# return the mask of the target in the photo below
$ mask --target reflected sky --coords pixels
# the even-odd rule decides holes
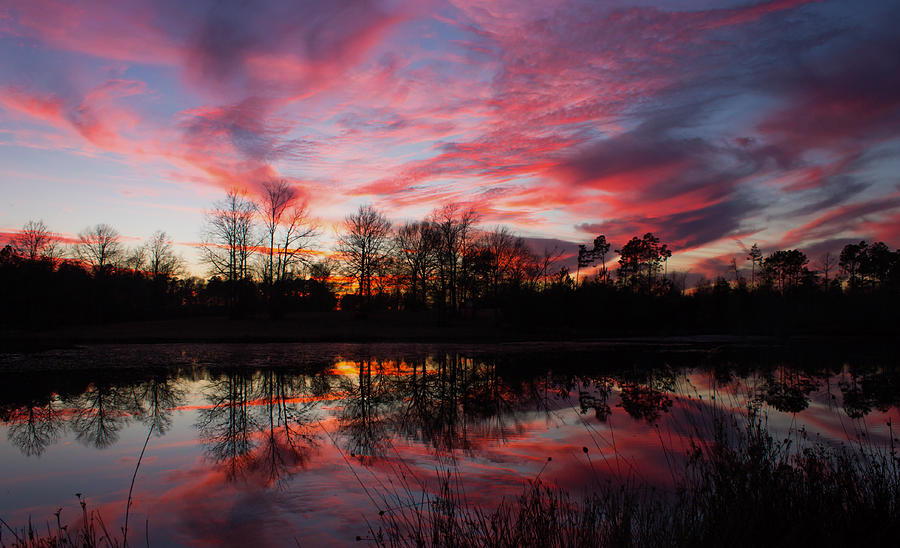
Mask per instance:
[[[863,442],[880,447],[889,446],[889,422],[898,418],[897,373],[877,363],[800,363],[752,358],[711,361],[705,352],[645,352],[639,359],[627,349],[585,353],[552,351],[514,356],[467,350],[341,348],[305,350],[303,360],[289,349],[262,345],[233,347],[171,346],[95,350],[54,357],[66,370],[27,369],[24,362],[0,374],[0,463],[0,517],[17,526],[56,521],[52,513],[62,506],[62,521],[75,525],[80,512],[75,494],[81,492],[113,531],[122,523],[130,480],[148,432],[151,436],[136,480],[131,520],[133,535],[143,537],[147,522],[152,545],[280,545],[292,537],[304,542],[348,543],[368,533],[367,523],[378,523],[378,511],[438,489],[438,477],[447,470],[462,481],[470,502],[487,505],[518,494],[535,477],[578,493],[604,481],[643,481],[663,489],[673,486],[673,472],[683,463],[692,440],[713,438],[713,418],[743,420],[749,409],[761,412],[774,436],[834,444]],[[76,367],[97,361],[97,352],[104,352],[106,369]],[[47,357],[29,357],[33,366]],[[143,366],[134,356],[146,354]]]

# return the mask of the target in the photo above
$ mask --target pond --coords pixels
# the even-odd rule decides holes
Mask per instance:
[[[369,538],[382,512],[401,500],[419,500],[438,489],[440,477],[452,477],[473,504],[489,507],[504,497],[514,497],[534,479],[580,494],[599,481],[636,481],[666,491],[676,480],[674,472],[697,440],[710,440],[722,419],[744,421],[749,413],[763,418],[773,436],[812,443],[891,447],[900,398],[900,374],[882,358],[850,361],[829,353],[778,352],[750,347],[632,344],[445,346],[411,345],[182,345],[99,346],[4,357],[0,363],[0,517],[17,530],[32,522],[42,530],[57,519],[75,528],[82,513],[77,492],[110,531],[120,534],[134,475],[128,537],[143,545],[284,545],[349,544]]]

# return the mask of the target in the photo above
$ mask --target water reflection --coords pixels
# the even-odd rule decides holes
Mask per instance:
[[[72,372],[52,374],[6,374],[5,390],[0,395],[0,418],[8,424],[8,439],[27,456],[40,456],[51,445],[58,442],[61,436],[69,430],[82,445],[102,450],[117,443],[121,430],[136,420],[154,428],[158,436],[164,435],[171,425],[171,411],[183,402],[185,395],[178,387],[177,373],[164,370],[146,371],[141,376],[99,374],[95,372]]]
[[[149,428],[161,442],[150,441],[150,456],[169,459],[145,472],[169,490],[156,494],[160,514],[189,499],[197,508],[189,530],[216,533],[208,514],[225,512],[252,513],[247,504],[267,513],[283,502],[296,515],[346,514],[346,504],[359,515],[360,481],[347,473],[348,464],[374,476],[398,462],[417,473],[463,462],[488,490],[503,482],[513,487],[534,476],[550,455],[560,466],[553,480],[577,488],[608,458],[629,455],[626,468],[609,467],[610,474],[620,470],[646,478],[664,478],[671,450],[705,408],[738,413],[750,406],[787,418],[780,423],[808,423],[828,440],[846,441],[847,424],[874,416],[881,420],[896,417],[900,396],[900,374],[892,364],[815,360],[765,359],[725,353],[604,351],[578,352],[534,352],[527,355],[471,354],[459,351],[433,351],[403,354],[368,352],[364,349],[305,362],[290,358],[287,350],[273,358],[271,347],[244,347],[201,357],[180,353],[169,367],[132,367],[0,373],[0,417],[7,444],[21,455],[20,470],[32,462],[37,475],[40,461],[55,447],[64,455],[75,450],[64,444],[73,440],[84,451],[109,464],[107,475],[130,480],[134,438],[143,441]],[[616,445],[607,449],[599,439],[615,430]],[[664,438],[674,444],[665,451],[650,448]],[[294,517],[254,517],[287,523]],[[59,501],[34,502],[52,509]],[[580,449],[591,445],[591,462]],[[121,481],[107,491],[121,494]],[[333,528],[340,528],[340,519],[331,516]]]
[[[251,480],[266,486],[275,485],[285,477],[303,468],[320,441],[318,433],[312,424],[317,401],[314,379],[306,375],[271,369],[259,371],[243,369],[230,369],[212,377],[204,391],[207,406],[199,410],[196,425],[207,456],[223,470],[228,481]]]
[[[345,451],[361,459],[384,456],[394,435],[426,444],[437,452],[470,451],[485,440],[502,441],[520,430],[517,419],[522,411],[557,408],[559,399],[568,400],[582,412],[604,423],[619,408],[631,418],[652,423],[671,410],[674,396],[687,376],[706,370],[719,388],[746,395],[751,401],[785,413],[800,413],[808,408],[816,391],[824,390],[839,401],[846,416],[856,419],[875,411],[884,413],[900,404],[900,376],[894,367],[875,366],[803,369],[780,363],[741,369],[722,363],[699,368],[667,363],[651,368],[632,365],[587,373],[588,366],[560,366],[558,360],[545,364],[535,357],[512,369],[498,360],[469,358],[457,353],[403,360],[366,356],[355,361],[340,360],[305,369],[261,368],[244,365],[212,370],[137,370],[115,373],[88,371],[30,376],[23,393],[23,374],[7,374],[0,400],[0,420],[7,425],[7,440],[27,456],[39,456],[69,430],[78,442],[99,450],[115,445],[122,429],[136,420],[163,437],[172,426],[172,413],[188,398],[186,380],[201,381],[204,404],[197,412],[196,429],[209,458],[235,479],[251,474],[266,485],[276,484],[283,475],[302,468],[322,440],[317,421],[328,414],[337,417]],[[322,414],[322,402],[335,403]]]
[[[35,402],[31,405],[8,410],[2,415],[4,421],[8,423],[8,435],[10,442],[16,446],[27,456],[40,456],[48,446],[58,441],[60,432],[64,423],[58,408],[58,403],[51,396],[44,402]]]

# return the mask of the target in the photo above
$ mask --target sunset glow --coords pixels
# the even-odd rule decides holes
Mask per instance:
[[[802,247],[811,258],[861,238],[900,244],[900,189],[897,176],[900,141],[900,41],[895,26],[900,14],[896,3],[787,0],[708,2],[547,1],[526,3],[498,0],[407,2],[385,1],[283,2],[75,2],[34,0],[0,2],[0,186],[0,232],[12,234],[28,220],[42,218],[51,229],[69,238],[88,225],[104,222],[138,242],[160,228],[171,234],[195,273],[203,274],[196,252],[203,212],[233,186],[257,193],[263,182],[284,178],[300,190],[323,228],[317,247],[323,253],[333,248],[334,224],[362,203],[373,203],[395,221],[418,218],[451,201],[475,206],[484,226],[507,225],[541,247],[552,244],[569,250],[603,232],[617,247],[635,235],[653,231],[672,247],[672,267],[715,275],[754,241],[765,249]]]

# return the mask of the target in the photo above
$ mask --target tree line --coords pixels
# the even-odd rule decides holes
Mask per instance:
[[[395,224],[373,205],[363,205],[340,222],[333,250],[317,249],[321,229],[297,191],[284,181],[266,183],[256,200],[237,190],[229,192],[204,215],[200,259],[209,277],[191,277],[166,232],[158,231],[142,245],[128,247],[116,229],[103,223],[84,229],[68,247],[41,221],[29,221],[0,252],[0,271],[4,287],[12,288],[5,301],[12,313],[5,321],[31,325],[228,312],[238,316],[264,312],[275,318],[298,310],[352,310],[364,315],[377,310],[430,311],[441,321],[482,315],[540,323],[598,323],[592,317],[602,310],[618,314],[627,323],[637,301],[655,302],[638,324],[680,321],[665,306],[684,314],[720,316],[735,311],[734,300],[809,299],[811,295],[865,299],[862,294],[896,295],[900,286],[900,250],[892,250],[883,242],[847,244],[838,254],[827,253],[815,264],[799,249],[776,249],[765,255],[756,243],[732,260],[728,271],[687,288],[687,274],[668,270],[672,249],[652,233],[634,237],[615,248],[605,235],[598,235],[591,244],[579,245],[576,257],[568,257],[558,248],[538,251],[506,227],[484,228],[477,210],[453,204],[437,208],[422,219]],[[699,302],[729,300],[710,307],[727,310],[704,312],[693,309]],[[565,263],[574,258],[574,275]],[[616,264],[607,262],[614,250]]]

